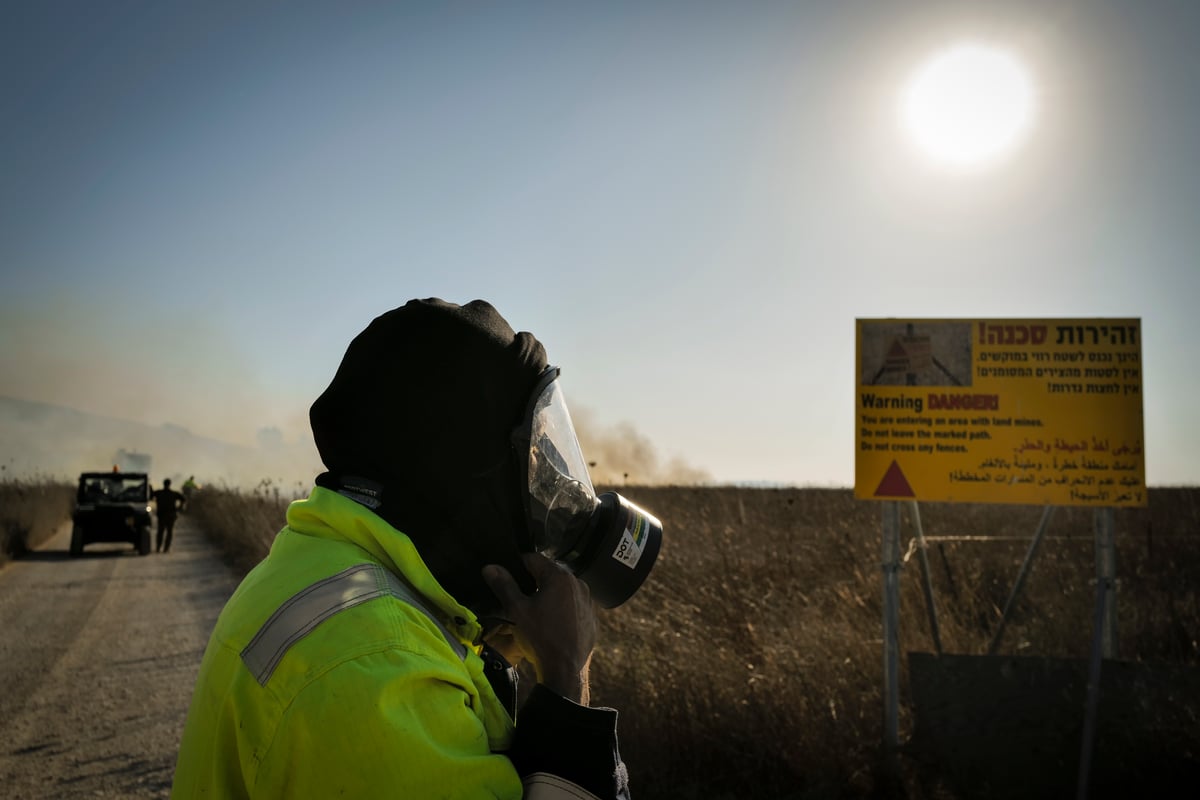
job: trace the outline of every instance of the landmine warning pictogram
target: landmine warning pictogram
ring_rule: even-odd
[[[1146,504],[1143,432],[1140,319],[961,320],[957,319],[859,319],[856,323],[856,496],[867,499],[1108,506],[1138,506]]]
[[[886,356],[883,369],[883,373],[901,373],[905,374],[914,373],[928,369],[932,364],[930,340],[928,336],[897,336],[893,340]]]

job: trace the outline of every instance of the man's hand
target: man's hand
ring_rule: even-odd
[[[538,589],[534,595],[524,595],[508,571],[498,565],[485,566],[481,575],[502,605],[502,614],[515,625],[513,633],[521,649],[533,664],[539,682],[566,698],[584,705],[589,702],[588,667],[596,636],[596,618],[588,587],[562,566],[542,555],[530,553],[523,556],[527,568],[538,584]]]

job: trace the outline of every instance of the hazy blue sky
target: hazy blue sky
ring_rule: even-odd
[[[1200,341],[1200,4],[1185,1],[432,3],[4,2],[0,22],[0,393],[187,428],[242,442],[268,424],[296,437],[350,340],[372,317],[413,297],[491,300],[516,328],[535,332],[561,367],[568,399],[600,426],[632,425],[666,458],[677,457],[721,480],[852,485],[855,317],[1141,317],[1143,328],[1148,482],[1200,484],[1197,345]],[[926,55],[964,38],[1008,46],[1028,65],[1038,92],[1037,124],[1026,146],[1000,167],[973,176],[950,175],[920,158],[901,132],[895,105],[905,78]]]

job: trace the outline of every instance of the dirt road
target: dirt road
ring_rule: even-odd
[[[238,582],[184,515],[177,526],[171,553],[140,557],[127,545],[92,545],[81,558],[69,558],[69,524],[39,550],[0,569],[0,795],[6,798],[114,797],[166,797],[169,793],[177,748],[201,655],[218,613]]]

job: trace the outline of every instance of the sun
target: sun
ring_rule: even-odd
[[[1027,137],[1033,125],[1035,110],[1035,93],[1028,71],[1016,57],[1002,49],[975,43],[960,43],[933,55],[913,73],[901,93],[900,114],[904,128],[921,151],[936,162],[959,171],[972,172],[994,165],[1013,152]]]

